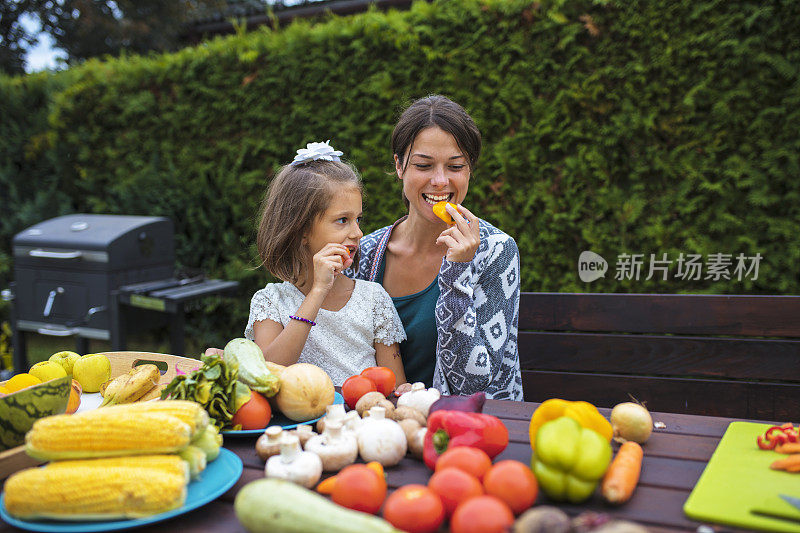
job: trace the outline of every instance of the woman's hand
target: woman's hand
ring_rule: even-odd
[[[468,262],[473,259],[480,243],[479,219],[464,207],[459,205],[457,210],[450,205],[446,205],[446,210],[453,217],[455,224],[442,232],[437,239],[435,243],[446,245],[448,249],[445,256],[447,260],[455,262]],[[462,211],[465,216],[462,216]]]
[[[347,248],[343,244],[329,243],[313,256],[314,274],[314,281],[312,289],[317,289],[327,294],[330,290],[337,275],[346,268],[345,257],[348,264],[352,264]]]

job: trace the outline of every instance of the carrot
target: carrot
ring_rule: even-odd
[[[775,449],[776,452],[784,454],[791,454],[800,453],[800,442],[787,442],[789,443],[778,444]]]
[[[790,472],[800,472],[800,453],[796,454],[790,455],[788,457],[776,461],[771,464],[769,468],[776,470],[784,470]]]
[[[333,493],[333,490],[336,483],[336,476],[332,476],[324,480],[319,483],[316,488],[317,491],[322,494],[329,495]]]
[[[640,445],[632,441],[623,443],[603,478],[601,485],[601,494],[606,501],[613,504],[622,504],[630,499],[638,482],[643,458],[643,451]]]

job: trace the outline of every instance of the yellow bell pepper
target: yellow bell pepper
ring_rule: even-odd
[[[529,432],[531,447],[535,446],[537,432],[542,425],[549,421],[563,416],[567,416],[577,421],[583,427],[594,430],[609,442],[614,434],[610,423],[597,409],[593,404],[583,401],[570,401],[559,399],[549,399],[541,404],[534,412],[530,421]]]

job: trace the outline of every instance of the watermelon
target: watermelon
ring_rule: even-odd
[[[72,379],[70,375],[27,388],[0,398],[0,451],[24,444],[25,435],[35,421],[42,417],[64,413],[69,399]]]

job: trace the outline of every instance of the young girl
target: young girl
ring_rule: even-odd
[[[304,362],[318,365],[328,373],[335,385],[340,386],[346,378],[376,364],[393,369],[399,385],[406,381],[398,344],[405,336],[401,321],[389,296],[380,284],[346,277],[340,273],[356,261],[362,232],[359,226],[362,213],[362,185],[357,172],[338,157],[343,153],[336,151],[326,143],[308,143],[307,149],[300,149],[293,162],[283,167],[270,185],[263,207],[257,239],[257,247],[264,267],[283,282],[270,284],[253,295],[245,336],[258,344],[267,360],[284,365]]]

